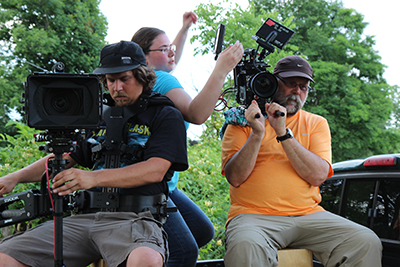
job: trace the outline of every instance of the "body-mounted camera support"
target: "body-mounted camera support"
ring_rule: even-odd
[[[167,199],[165,194],[154,196],[141,196],[119,195],[114,188],[107,188],[101,192],[84,190],[62,197],[50,192],[46,182],[48,175],[42,177],[40,190],[31,190],[0,198],[0,227],[6,226],[52,214],[54,218],[55,245],[54,262],[56,267],[63,267],[63,221],[64,210],[71,210],[87,212],[102,211],[132,211],[137,213],[147,210],[151,212],[156,219],[165,224],[168,212],[175,212],[177,207],[167,207]],[[136,153],[124,141],[123,129],[129,118],[146,109],[148,105],[174,105],[168,98],[157,93],[142,94],[135,105],[124,107],[108,107],[102,112],[107,129],[106,139],[101,147],[95,147],[98,151],[102,150],[106,156],[106,168],[118,168],[121,154],[128,153]],[[63,153],[75,151],[75,140],[82,138],[82,134],[76,130],[71,130],[82,123],[77,123],[74,127],[67,125],[60,126],[60,122],[54,123],[50,120],[42,120],[48,129],[43,133],[35,136],[36,141],[47,141],[48,143],[40,149],[53,153],[56,157],[49,162],[49,168],[54,176],[65,169],[68,163],[63,157]],[[12,210],[8,206],[18,201],[23,201],[24,209]],[[43,106],[35,109],[28,109],[38,113],[39,118],[42,114]],[[101,121],[92,122],[91,128],[99,126]],[[67,92],[61,95],[61,99],[70,99]],[[36,92],[41,90],[27,86],[27,88]],[[35,125],[40,129],[44,124],[39,123]],[[79,116],[71,115],[76,118],[79,122]],[[96,100],[103,99],[99,95]],[[109,103],[113,100],[108,96]],[[60,115],[56,112],[55,116]]]

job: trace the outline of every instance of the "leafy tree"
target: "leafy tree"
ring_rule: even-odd
[[[65,72],[71,73],[80,72],[90,72],[98,65],[100,49],[104,46],[107,27],[106,19],[99,9],[99,0],[82,0],[0,0],[0,86],[0,104],[5,108],[0,110],[0,129],[3,133],[5,123],[9,118],[10,110],[15,109],[21,113],[23,107],[19,102],[23,88],[23,84],[30,73],[46,70],[50,71],[55,63],[61,60],[65,65]]]
[[[236,40],[240,40],[246,48],[255,47],[255,42],[251,40],[250,35],[254,35],[263,22],[269,17],[273,18],[295,31],[295,34],[283,51],[277,51],[267,57],[268,64],[274,66],[277,60],[289,54],[299,55],[305,57],[313,67],[316,81],[314,88],[309,94],[305,109],[311,112],[319,114],[328,119],[331,129],[332,137],[333,159],[335,161],[368,156],[374,154],[396,152],[399,147],[399,132],[397,126],[393,121],[399,117],[399,110],[397,106],[398,86],[389,86],[382,76],[385,67],[380,61],[380,57],[372,47],[375,43],[374,38],[363,34],[366,25],[361,14],[352,9],[345,9],[341,1],[313,0],[293,0],[289,1],[273,0],[255,0],[249,2],[249,7],[244,10],[237,6],[224,7],[224,4],[202,4],[197,7],[196,12],[199,16],[198,29],[202,32],[190,40],[200,42],[203,46],[195,51],[199,53],[206,53],[212,48],[215,36],[215,30],[218,23],[224,23],[226,27],[225,43],[232,43]]]

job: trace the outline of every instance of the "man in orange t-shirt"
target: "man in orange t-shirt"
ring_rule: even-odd
[[[369,229],[326,211],[319,205],[321,198],[319,187],[325,180],[333,175],[331,160],[331,139],[329,127],[326,118],[301,110],[307,98],[310,82],[314,82],[312,77],[313,71],[309,63],[301,57],[289,56],[280,60],[273,71],[278,80],[279,88],[271,103],[265,104],[267,119],[262,115],[257,102],[253,101],[246,111],[245,116],[249,126],[228,125],[224,134],[222,145],[222,172],[230,184],[230,196],[231,202],[226,229],[226,245],[225,266],[230,267],[263,266],[277,267],[277,250],[287,247],[309,249],[325,267],[336,266],[381,266],[381,256],[382,246],[378,237]],[[277,116],[276,112],[283,112],[285,116]]]

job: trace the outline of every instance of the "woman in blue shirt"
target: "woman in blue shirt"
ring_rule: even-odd
[[[243,52],[243,47],[241,43],[237,42],[220,53],[214,69],[204,87],[193,100],[175,77],[170,73],[175,67],[180,58],[189,28],[198,20],[194,12],[186,12],[183,16],[183,25],[172,44],[164,31],[156,28],[142,28],[135,33],[131,40],[140,45],[145,54],[148,66],[153,68],[157,76],[156,84],[152,90],[162,93],[170,98],[181,112],[186,122],[187,129],[188,123],[201,124],[205,122],[211,114],[220,95],[226,77],[242,58]],[[173,202],[178,209],[178,212],[170,213],[164,228],[168,235],[170,254],[167,266],[172,267],[182,266],[186,267],[195,266],[197,260],[199,247],[205,245],[213,238],[214,228],[211,222],[201,209],[176,186],[179,180],[178,171],[174,175],[168,184],[170,192],[169,201]]]

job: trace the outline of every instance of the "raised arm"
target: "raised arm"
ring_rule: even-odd
[[[238,40],[237,42],[220,53],[214,69],[202,90],[198,94],[192,101],[191,97],[181,88],[176,88],[169,91],[166,94],[174,103],[177,108],[181,111],[186,121],[195,124],[201,124],[205,122],[211,114],[219,97],[224,84],[225,79],[228,74],[239,62],[243,55],[243,46]]]
[[[177,65],[179,61],[183,51],[184,45],[186,41],[188,35],[188,31],[191,26],[197,22],[197,15],[193,12],[189,11],[191,12],[185,12],[183,16],[183,24],[181,29],[180,30],[172,43],[176,45],[175,60],[175,61]]]

